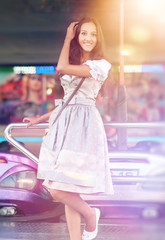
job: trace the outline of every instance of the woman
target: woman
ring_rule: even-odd
[[[43,183],[49,190],[53,198],[65,204],[65,211],[68,228],[71,240],[87,240],[96,238],[98,230],[98,223],[100,215],[99,209],[91,208],[79,195],[84,194],[104,193],[111,194],[113,191],[109,168],[109,163],[106,137],[103,124],[99,113],[95,106],[95,99],[103,83],[108,76],[111,65],[103,57],[102,45],[103,41],[100,27],[94,18],[84,18],[79,22],[72,22],[68,28],[57,66],[58,73],[62,74],[61,81],[64,91],[63,103],[66,101],[83,77],[86,77],[82,85],[67,107],[63,111],[57,121],[54,124],[54,120],[61,106],[59,104],[51,114],[49,113],[37,118],[25,118],[24,122],[29,121],[27,127],[49,119],[50,129],[42,144],[40,155],[40,160],[38,170],[38,178],[46,179]],[[47,155],[48,150],[54,154],[54,162],[49,162]],[[85,228],[81,237],[81,214],[85,220]]]
[[[41,104],[42,102],[42,79],[40,75],[36,74],[31,74],[27,75],[24,75],[22,79],[23,85],[23,92],[22,101],[25,102],[32,102],[37,104]]]
[[[22,96],[21,101],[18,102],[14,109],[14,114],[12,118],[12,121],[16,121],[17,122],[22,121],[23,118],[26,117],[41,115],[44,111],[44,107],[42,99],[42,79],[40,75],[36,74],[31,74],[27,75],[24,75],[22,78]]]

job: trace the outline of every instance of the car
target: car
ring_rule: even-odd
[[[153,141],[153,135],[151,142],[147,136],[147,141],[140,141],[124,150],[120,150],[115,146],[109,145],[109,163],[114,189],[114,194],[112,195],[101,194],[83,195],[81,196],[92,206],[100,207],[102,213],[102,217],[106,218],[113,217],[142,217],[146,219],[152,219],[161,217],[165,217],[165,164],[164,153],[160,151],[162,143],[161,145],[158,141]],[[10,124],[5,130],[5,135],[6,139],[35,162],[37,167],[38,158],[12,137],[12,130],[19,130],[19,134],[21,133],[20,128],[24,129],[34,135],[35,127],[40,133],[49,126],[47,123],[39,124],[28,129],[26,129],[26,124],[21,123],[17,124]],[[151,123],[146,126],[152,127]],[[28,133],[24,131],[25,136]],[[41,137],[40,141],[42,141],[42,137]],[[159,151],[155,150],[159,148]]]
[[[102,208],[102,216],[106,217],[110,217],[113,215],[119,216],[140,217],[147,219],[152,219],[161,217],[165,217],[165,160],[163,155],[161,155],[150,153],[130,151],[126,151],[114,152],[109,153],[110,165],[110,169],[113,182],[114,190],[114,195],[98,195],[84,196],[84,199],[88,201],[92,205]]]
[[[33,221],[47,219],[52,219],[56,220],[64,211],[62,204],[59,203],[53,200],[50,194],[46,188],[42,185],[42,181],[38,179],[36,174],[37,164],[27,157],[20,153],[11,151],[11,146],[6,142],[1,142],[0,147],[0,219],[8,219],[15,221]]]

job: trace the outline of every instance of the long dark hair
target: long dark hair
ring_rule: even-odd
[[[97,32],[97,42],[95,47],[92,51],[90,55],[90,59],[93,60],[98,60],[104,58],[104,40],[101,27],[100,25],[95,18],[87,17],[85,17],[80,20],[76,29],[76,33],[75,36],[71,42],[69,56],[69,60],[70,64],[74,64],[77,65],[81,64],[82,49],[80,45],[79,44],[78,38],[80,33],[81,27],[84,23],[88,23],[91,22],[95,24]]]

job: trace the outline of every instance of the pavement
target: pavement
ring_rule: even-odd
[[[104,220],[101,220],[99,226],[99,233],[95,240],[165,240],[165,220],[158,220],[148,221],[129,219],[131,220],[117,219],[119,220],[108,219]],[[69,240],[68,230],[65,222],[56,223],[52,222],[20,222],[4,221],[0,221],[0,240]],[[84,227],[82,223],[82,232]]]

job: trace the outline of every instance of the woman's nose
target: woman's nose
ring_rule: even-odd
[[[86,34],[86,40],[90,41],[91,39],[91,37],[89,33],[87,36]]]

